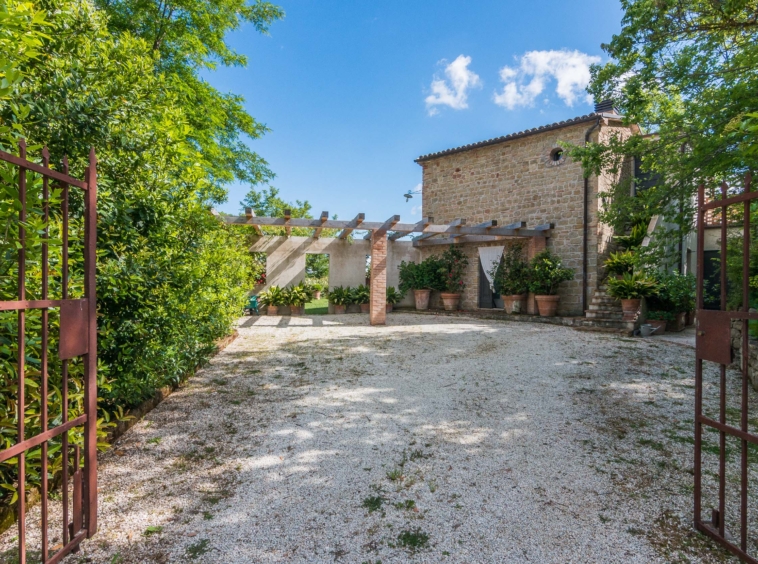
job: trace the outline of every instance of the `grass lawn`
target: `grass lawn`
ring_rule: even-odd
[[[319,315],[328,313],[328,300],[325,298],[321,298],[323,299],[315,300],[305,305],[305,315]]]

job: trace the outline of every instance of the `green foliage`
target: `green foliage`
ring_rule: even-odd
[[[328,287],[328,278],[314,278],[306,277],[305,284],[313,291],[325,291]]]
[[[400,265],[398,265],[400,282],[399,288],[403,292],[407,292],[413,290],[421,290],[425,289],[442,291],[445,287],[445,281],[440,273],[444,266],[436,255],[431,255],[419,263],[402,261]]]
[[[352,296],[350,287],[345,288],[341,286],[333,288],[329,291],[327,296],[330,303],[334,305],[349,305],[352,301]]]
[[[351,290],[351,304],[366,304],[370,302],[370,288],[365,285],[360,285],[355,288]]]
[[[737,178],[756,165],[756,93],[758,86],[758,2],[751,0],[710,1],[702,0],[622,0],[622,29],[604,48],[611,59],[603,65],[593,67],[589,90],[596,100],[612,99],[629,124],[639,124],[647,136],[615,137],[606,145],[591,143],[586,147],[573,147],[570,151],[573,157],[581,160],[587,176],[604,170],[614,176],[628,166],[631,158],[640,158],[642,170],[655,178],[654,186],[646,190],[646,207],[650,215],[662,215],[676,227],[659,233],[655,245],[668,246],[694,227],[694,195],[698,184]],[[600,219],[615,226],[636,209],[628,175],[622,175],[607,195],[608,205]]]
[[[289,286],[283,290],[284,299],[284,303],[280,305],[302,306],[313,298],[311,291],[303,284],[297,284],[299,285]],[[277,305],[276,303],[271,305]]]
[[[650,310],[645,317],[649,320],[659,320],[664,321],[671,322],[675,321],[676,317],[675,313],[670,311]]]
[[[675,272],[671,273],[667,272],[658,271],[653,274],[658,289],[656,293],[648,299],[649,309],[677,313],[691,311],[695,309],[696,288],[696,280],[694,276],[690,275],[683,275]]]
[[[502,295],[520,295],[526,293],[529,288],[529,264],[526,259],[524,245],[519,242],[507,248],[500,263],[492,272],[494,281],[495,291]]]
[[[617,235],[613,238],[628,252],[639,249],[647,235],[648,226],[651,218],[648,218],[632,225],[627,235]]]
[[[458,247],[451,244],[449,248],[444,251],[439,261],[439,267],[438,272],[444,284],[444,291],[451,293],[462,293],[465,288],[464,275],[468,263],[468,259],[463,251]]]
[[[276,285],[272,285],[258,295],[259,303],[264,306],[272,306],[276,307],[280,306],[287,305],[288,294],[283,289]]]
[[[405,294],[392,286],[388,286],[386,289],[386,298],[387,304],[393,305],[399,303],[404,298]]]
[[[623,279],[610,278],[607,282],[609,290],[609,295],[618,299],[637,299],[646,298],[654,295],[658,292],[658,287],[655,280],[646,277],[640,273],[631,274],[627,272],[623,274]]]
[[[82,178],[90,147],[95,147],[98,155],[98,300],[100,436],[127,409],[152,396],[157,388],[177,383],[213,353],[215,340],[227,334],[242,307],[256,269],[247,250],[248,227],[226,227],[209,213],[210,205],[225,198],[223,183],[245,176],[230,164],[241,135],[262,133],[244,124],[241,102],[215,93],[188,68],[170,64],[139,32],[109,28],[105,14],[86,0],[62,0],[31,5],[4,1],[0,7],[0,73],[4,73],[0,95],[0,146],[15,153],[14,135],[27,137],[30,155],[36,159],[44,143],[50,148],[51,162],[59,169],[64,154],[70,157],[72,174]],[[7,228],[1,247],[0,299],[13,299],[16,293],[17,173],[13,167],[0,166],[0,220]],[[0,315],[0,433],[7,447],[15,432],[16,362],[15,321],[7,314]],[[29,220],[27,228],[27,298],[39,299],[41,288],[41,243],[45,228],[41,208],[39,176],[29,173]],[[39,387],[41,317],[31,313],[27,322],[27,434],[41,429]],[[82,295],[82,194],[72,188],[70,232],[70,298]],[[60,189],[53,187],[49,228],[51,295],[60,297],[61,217],[59,211]],[[55,309],[50,313],[50,423],[60,422],[61,368],[56,356],[58,321]],[[69,367],[69,418],[82,414],[82,366],[75,360]],[[28,488],[39,485],[39,451],[28,458]],[[16,468],[13,460],[0,465],[1,482],[13,484]],[[51,474],[62,468],[60,445],[51,441]],[[135,22],[148,7],[146,3],[129,2],[129,9]],[[81,444],[81,434],[76,429],[69,432],[70,444]],[[252,160],[239,164],[254,178]],[[199,31],[184,21],[186,37]]]
[[[329,271],[330,258],[328,254],[306,254],[306,265],[305,269],[307,278],[328,279]]]
[[[530,265],[529,286],[530,291],[537,295],[555,295],[559,284],[574,278],[574,272],[569,268],[563,266],[560,258],[556,256],[546,249],[534,257]]]
[[[611,253],[604,264],[607,274],[612,275],[620,275],[631,274],[633,271],[635,266],[636,260],[634,253],[630,251],[620,251],[615,253]]]

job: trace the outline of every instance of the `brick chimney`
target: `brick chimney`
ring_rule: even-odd
[[[613,106],[613,100],[608,99],[595,104],[595,113],[609,113],[618,114],[618,112]]]

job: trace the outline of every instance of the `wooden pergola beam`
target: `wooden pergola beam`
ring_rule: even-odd
[[[291,210],[289,209],[285,209],[284,211],[285,227],[285,233],[288,238],[291,234],[291,227],[289,224],[289,222],[291,218]]]
[[[394,241],[407,235],[414,232],[422,232],[434,221],[432,217],[425,217],[415,224],[413,231],[403,231],[397,230],[391,235],[387,238],[391,241]]]
[[[449,229],[452,229],[454,234],[458,234],[462,233],[456,229],[458,229],[466,224],[466,219],[462,218],[455,219],[448,225],[446,230],[441,232],[429,228],[433,226],[428,226],[424,233],[419,237],[414,240],[417,241],[421,241],[435,236],[442,233],[447,233]]]
[[[328,211],[322,211],[320,218],[320,224],[315,229],[313,234],[313,238],[319,238],[321,232],[324,227],[324,225],[328,220]]]
[[[504,228],[509,229],[517,230],[520,229],[525,228],[527,224],[523,221],[519,221],[521,222],[515,222],[504,226]]]
[[[475,227],[487,229],[489,230],[493,227],[497,227],[498,223],[497,220],[490,220],[485,222],[475,225]],[[463,234],[454,234],[450,237],[455,238],[456,238],[464,236]]]
[[[461,236],[439,237],[441,238],[428,239],[420,241],[417,238],[413,243],[413,247],[458,244],[471,243],[486,243],[506,240],[509,237],[503,236],[481,235],[463,235]]]
[[[469,227],[463,223],[455,225],[447,225],[431,224],[424,228],[422,237],[426,238],[436,235],[451,235],[455,234],[474,235],[497,235],[511,237],[527,237],[536,236],[545,237],[549,236],[551,227],[547,224],[531,229],[510,229],[503,227],[484,228],[473,226]],[[319,219],[314,220],[301,218],[292,218],[288,223],[293,227],[342,229],[355,228],[350,221],[330,220],[323,222]],[[220,219],[229,224],[248,224],[262,226],[276,226],[283,227],[285,223],[285,218],[259,217],[253,217],[249,219],[243,216],[239,217],[231,216],[222,216]],[[371,231],[376,230],[386,229],[386,222],[362,222],[360,229]],[[414,224],[397,223],[393,226],[393,230],[411,233],[419,231]]]
[[[377,229],[372,230],[374,234],[379,235],[383,234],[392,229],[400,220],[400,215],[394,215],[386,221]],[[372,233],[370,230],[363,239],[371,239]]]
[[[340,233],[338,238],[343,240],[347,238],[350,233],[361,225],[365,219],[365,213],[360,213],[349,223],[349,227],[345,227]]]

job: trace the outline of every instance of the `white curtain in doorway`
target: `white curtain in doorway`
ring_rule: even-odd
[[[479,247],[478,250],[483,270],[491,288],[494,290],[494,280],[492,272],[499,264],[504,250],[504,246],[491,246],[489,247]]]

